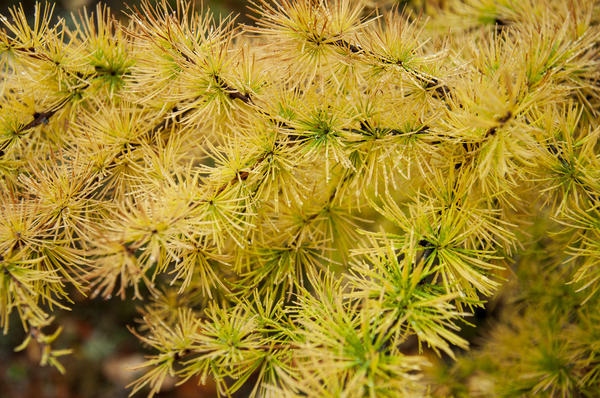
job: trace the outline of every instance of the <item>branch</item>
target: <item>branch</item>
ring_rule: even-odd
[[[334,41],[326,41],[322,43],[336,47],[344,48],[355,54],[363,54],[375,59],[380,62],[389,65],[395,65],[400,67],[416,79],[423,84],[423,88],[427,90],[434,88],[434,95],[438,98],[442,99],[449,95],[451,91],[449,87],[441,82],[438,78],[431,76],[427,76],[420,72],[404,64],[403,62],[383,57],[371,51],[363,49],[362,47],[352,44],[347,41],[342,39],[339,39]]]

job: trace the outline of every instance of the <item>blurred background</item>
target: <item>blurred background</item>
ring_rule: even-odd
[[[94,10],[98,3],[104,3],[109,5],[114,14],[121,18],[125,18],[124,12],[128,5],[132,7],[141,2],[141,0],[127,0],[123,1],[111,0],[50,0],[49,3],[55,3],[55,17],[62,17],[67,19],[70,14],[86,7],[89,10]],[[226,15],[233,12],[240,14],[239,21],[250,21],[246,15],[247,11],[246,5],[248,4],[248,0],[203,0],[204,5],[208,7],[217,15],[221,14]],[[0,14],[8,15],[8,9],[21,3],[26,11],[34,9],[35,0],[0,0]],[[200,5],[200,0],[189,0]],[[174,4],[174,0],[169,1]],[[44,0],[40,0],[43,4]]]

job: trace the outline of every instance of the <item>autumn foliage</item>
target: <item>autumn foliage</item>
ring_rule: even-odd
[[[0,315],[3,330],[22,327],[27,333],[20,350],[35,341],[43,347],[42,363],[61,369],[70,350],[62,345],[54,314],[67,310],[78,313],[71,297],[78,292],[93,300],[116,296],[139,303],[140,321],[129,329],[151,353],[131,391],[155,395],[166,378],[215,380],[221,395],[228,396],[249,383],[255,397],[595,396],[600,389],[600,39],[600,3],[596,0],[452,0],[402,8],[387,3],[355,0],[260,0],[250,8],[256,24],[241,25],[181,1],[129,9],[126,22],[120,22],[103,6],[51,25],[52,6],[39,4],[32,19],[19,7],[3,18],[0,45]],[[494,312],[484,324],[471,315]],[[464,332],[476,328],[476,339]]]

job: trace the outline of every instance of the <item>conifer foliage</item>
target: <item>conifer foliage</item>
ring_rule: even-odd
[[[600,389],[600,26],[600,2],[593,0],[452,0],[425,7],[424,12],[361,0],[256,0],[250,11],[256,22],[251,26],[237,25],[234,17],[218,18],[183,1],[130,8],[126,22],[120,22],[103,6],[51,25],[52,6],[39,4],[32,18],[17,7],[2,19],[0,44],[0,320],[3,329],[23,327],[27,336],[19,350],[35,341],[43,347],[42,362],[62,370],[70,350],[62,346],[55,314],[68,309],[77,312],[71,297],[79,291],[92,299],[138,300],[141,321],[129,329],[151,353],[143,365],[145,373],[130,386],[132,393],[157,394],[166,378],[215,380],[220,394],[227,397],[244,386],[253,397],[518,396],[595,396]],[[495,306],[493,324],[480,326],[471,315]],[[475,325],[481,330],[475,342],[462,331]]]

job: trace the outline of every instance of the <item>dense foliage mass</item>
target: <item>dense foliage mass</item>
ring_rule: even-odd
[[[57,311],[73,309],[71,299],[78,291],[92,297],[139,300],[142,321],[130,329],[152,353],[132,389],[154,395],[167,377],[214,379],[223,396],[250,384],[253,396],[363,397],[440,396],[597,396],[600,384],[600,155],[600,2],[596,0],[449,0],[420,14],[359,0],[262,0],[253,6],[254,26],[239,26],[230,18],[218,20],[184,2],[131,9],[127,23],[118,22],[105,7],[50,26],[51,7],[38,5],[32,24],[20,8],[5,16],[0,37],[0,321],[5,332],[21,323],[28,335],[19,350],[35,341],[43,347],[42,363],[60,368],[69,351],[60,345],[60,328],[52,322]],[[474,341],[463,331],[479,325],[470,315],[493,309],[494,319]]]

